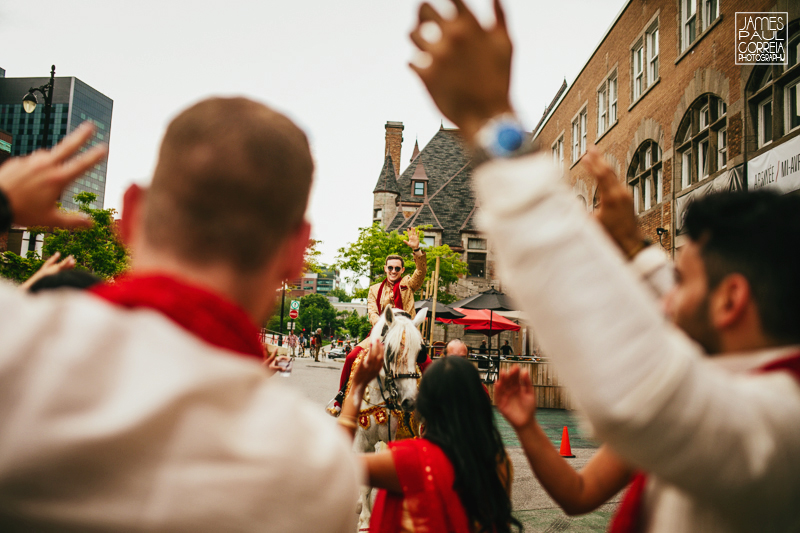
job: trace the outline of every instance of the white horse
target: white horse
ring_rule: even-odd
[[[372,329],[370,336],[371,342],[379,338],[385,345],[384,365],[379,375],[366,388],[358,417],[358,426],[354,441],[354,451],[361,453],[374,452],[380,443],[394,440],[398,435],[398,428],[403,437],[416,434],[418,429],[412,419],[418,390],[419,371],[417,367],[417,357],[424,348],[423,339],[418,327],[426,317],[427,309],[421,310],[413,320],[404,310],[387,307],[379,320]],[[372,507],[371,488],[362,486],[359,508],[359,532],[368,530]]]

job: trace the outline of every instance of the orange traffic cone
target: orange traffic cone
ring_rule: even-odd
[[[567,426],[563,427],[561,446],[560,447],[560,456],[567,458],[573,458],[576,456],[572,454],[571,449],[568,430]]]

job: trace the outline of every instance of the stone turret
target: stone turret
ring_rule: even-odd
[[[379,221],[385,228],[392,221],[397,212],[397,205],[400,194],[397,182],[395,167],[392,156],[387,154],[377,183],[373,191],[373,214],[372,221]]]

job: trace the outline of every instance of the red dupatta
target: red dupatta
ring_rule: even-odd
[[[398,280],[394,285],[392,289],[393,291],[393,306],[398,309],[403,310],[403,305],[402,298],[401,289],[400,285],[402,280]],[[382,300],[382,294],[385,286],[388,280],[388,278],[381,283],[378,292],[377,298],[378,316],[382,313],[383,309],[381,304]]]
[[[639,533],[644,529],[642,510],[647,479],[647,474],[640,472],[636,472],[609,526],[608,533]],[[800,383],[800,352],[785,358],[770,362],[755,371],[762,373],[777,371],[787,371]]]
[[[131,309],[146,308],[160,312],[181,327],[211,345],[239,353],[244,356],[253,357],[261,361],[264,356],[264,349],[260,341],[259,330],[243,309],[218,295],[200,287],[186,283],[165,275],[129,275],[118,279],[115,284],[103,284],[93,287],[90,292],[114,304]]]
[[[408,439],[389,443],[398,478],[404,491],[402,495],[380,490],[373,510],[369,529],[370,533],[395,533],[399,530],[405,504],[417,533],[470,533],[472,530],[465,510],[458,495],[453,488],[455,473],[449,460],[440,448],[426,439]]]

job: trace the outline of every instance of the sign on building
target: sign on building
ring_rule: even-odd
[[[755,190],[763,188],[773,189],[780,192],[785,193],[800,189],[800,136],[794,138],[750,160],[748,164],[748,190]]]

